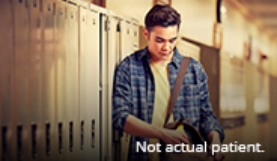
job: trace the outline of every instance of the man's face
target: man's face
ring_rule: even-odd
[[[153,59],[157,62],[163,62],[170,63],[173,56],[173,50],[176,44],[178,33],[178,28],[176,24],[175,26],[163,27],[159,26],[155,26],[152,30],[151,32],[150,32],[145,29],[144,32],[145,37],[148,39],[148,49],[150,53],[152,59]]]

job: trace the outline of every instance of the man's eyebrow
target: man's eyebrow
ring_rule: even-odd
[[[156,39],[167,40],[161,37],[157,36],[156,36]],[[175,40],[177,39],[177,35],[176,37],[174,37],[168,40],[172,40],[170,41]]]
[[[177,38],[177,36],[170,39],[171,40],[176,40]]]

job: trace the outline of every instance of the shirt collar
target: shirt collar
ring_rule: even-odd
[[[183,58],[183,57],[179,52],[177,48],[175,47],[173,51],[174,51],[174,55],[173,56],[172,61],[171,63],[177,68],[179,68],[182,60]],[[138,60],[142,60],[144,57],[147,61],[149,65],[150,59],[151,59],[150,54],[148,50],[148,47],[146,47],[140,51],[138,55]]]

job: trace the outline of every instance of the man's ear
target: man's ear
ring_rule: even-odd
[[[144,28],[143,31],[144,36],[146,39],[147,41],[149,38],[150,34],[146,28]]]

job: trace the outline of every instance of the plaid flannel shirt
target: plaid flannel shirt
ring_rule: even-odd
[[[122,132],[127,118],[130,114],[150,124],[151,124],[154,105],[155,86],[154,79],[149,63],[151,59],[147,47],[145,49],[138,51],[127,57],[120,63],[115,72],[115,75],[113,87],[113,104],[112,115],[113,127]],[[222,142],[224,138],[224,132],[213,112],[209,99],[209,95],[207,81],[207,76],[201,64],[195,60],[191,59],[178,97],[173,112],[174,120],[178,120],[184,118],[186,122],[191,124],[205,137],[209,132],[214,130],[219,132]],[[149,160],[149,153],[136,152],[136,142],[141,142],[141,144],[145,141],[149,144],[149,138],[138,137],[136,136],[131,136],[129,151],[128,160],[135,160],[144,161]],[[183,57],[175,47],[172,62],[168,64],[169,68],[169,82],[172,91],[179,69]]]

